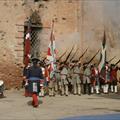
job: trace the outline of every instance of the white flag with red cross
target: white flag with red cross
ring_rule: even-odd
[[[50,42],[48,47],[47,56],[47,60],[48,60],[50,64],[50,69],[51,67],[50,71],[50,75],[51,77],[49,78],[52,78],[53,75],[56,67],[54,63],[56,62],[56,52],[55,41],[54,30],[53,32],[54,26],[54,21],[52,21],[52,25],[50,38]]]

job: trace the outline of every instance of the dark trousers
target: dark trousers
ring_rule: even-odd
[[[91,93],[91,87],[90,83],[85,83],[84,85],[83,83],[84,94],[86,94],[90,95]]]

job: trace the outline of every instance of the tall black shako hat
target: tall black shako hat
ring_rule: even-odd
[[[32,58],[32,60],[31,60],[33,64],[37,64],[40,60],[37,58]]]

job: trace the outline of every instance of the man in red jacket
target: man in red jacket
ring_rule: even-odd
[[[113,64],[111,64],[110,77],[111,88],[111,92],[113,92],[117,93],[118,92],[117,88],[117,84],[118,80],[117,79],[117,75],[118,67],[117,67]]]

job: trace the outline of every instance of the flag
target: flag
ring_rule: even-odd
[[[56,63],[56,52],[55,41],[54,30],[53,32],[54,26],[54,21],[52,21],[52,25],[50,37],[50,42],[48,48],[47,55],[47,59],[50,64],[50,78],[52,78],[54,74],[54,72],[56,68],[55,61]]]
[[[52,24],[52,28],[50,38],[50,42],[48,47],[47,58],[50,62],[55,62],[56,58],[56,53],[55,42],[55,38],[53,30],[54,25],[54,21]]]
[[[30,39],[31,39],[30,34],[30,26],[28,25],[27,33],[26,33],[25,37],[25,41],[24,54],[25,55],[24,60],[24,64],[27,66],[30,61],[30,46],[31,48]]]
[[[99,72],[100,72],[104,66],[106,61],[106,35],[104,30],[104,34],[102,43],[101,48],[102,46],[101,51],[100,61],[98,66]]]

